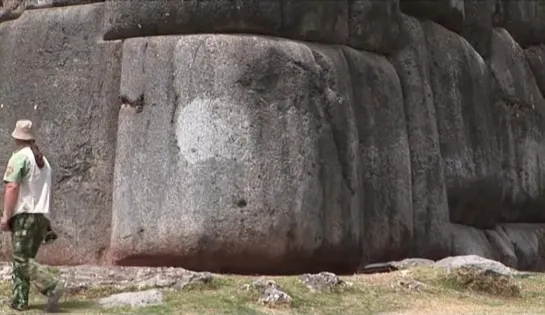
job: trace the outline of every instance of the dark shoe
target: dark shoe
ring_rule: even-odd
[[[59,301],[62,297],[64,293],[65,289],[65,283],[61,280],[59,280],[54,289],[48,294],[48,298],[46,307],[45,311],[48,312],[55,312],[59,311]]]
[[[51,230],[47,232],[42,243],[44,244],[48,244],[53,242],[54,241],[58,238],[57,234]]]
[[[27,306],[17,305],[13,303],[12,303],[9,305],[11,309],[18,311],[25,311],[29,309],[29,307]]]

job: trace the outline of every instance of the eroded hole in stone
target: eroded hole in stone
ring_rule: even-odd
[[[137,113],[141,113],[143,110],[145,103],[145,98],[143,94],[140,94],[138,98],[134,99],[130,99],[128,96],[124,95],[120,96],[121,100],[122,106],[129,106],[135,109]]]
[[[239,208],[243,208],[247,206],[247,201],[244,199],[239,199],[236,204]]]

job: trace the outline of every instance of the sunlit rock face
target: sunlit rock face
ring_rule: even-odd
[[[354,272],[361,264],[412,257],[437,259],[452,255],[478,254],[526,270],[544,270],[545,236],[545,119],[545,5],[537,1],[482,0],[474,1],[347,0],[326,2],[295,0],[261,1],[182,1],[0,0],[0,160],[5,164],[13,149],[9,134],[17,118],[32,118],[38,130],[40,144],[55,168],[54,225],[61,238],[41,250],[39,260],[51,264],[103,264],[177,266],[200,270],[247,273]],[[2,257],[9,259],[9,237],[3,236]]]

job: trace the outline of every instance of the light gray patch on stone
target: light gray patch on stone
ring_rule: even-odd
[[[155,288],[151,290],[142,291],[134,292],[129,292],[112,295],[111,296],[99,299],[98,302],[102,307],[107,308],[111,308],[127,306],[134,307],[143,307],[162,304],[163,302],[163,293]]]
[[[181,154],[189,163],[193,164],[215,158],[247,160],[250,158],[251,146],[251,136],[249,119],[244,111],[244,107],[235,105],[220,99],[209,99],[197,97],[193,101],[183,108],[178,116],[177,121],[176,135]]]

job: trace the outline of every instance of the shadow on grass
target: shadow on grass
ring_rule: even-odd
[[[117,312],[121,312],[123,314],[129,314],[127,313],[136,314],[173,314],[173,312],[181,312],[178,314],[183,314],[186,310],[191,314],[204,314],[209,315],[213,314],[232,315],[263,315],[268,314],[259,311],[250,307],[241,305],[225,305],[223,308],[210,310],[196,310],[190,307],[185,309],[183,305],[181,305],[175,308],[167,306],[154,306],[135,309],[126,308],[126,309],[117,310]]]
[[[70,301],[65,301],[60,303],[60,310],[55,313],[73,313],[79,311],[88,311],[91,309],[97,309],[97,304],[92,301],[74,300]],[[34,303],[30,306],[30,310],[44,310],[46,306],[45,302],[41,303]]]

